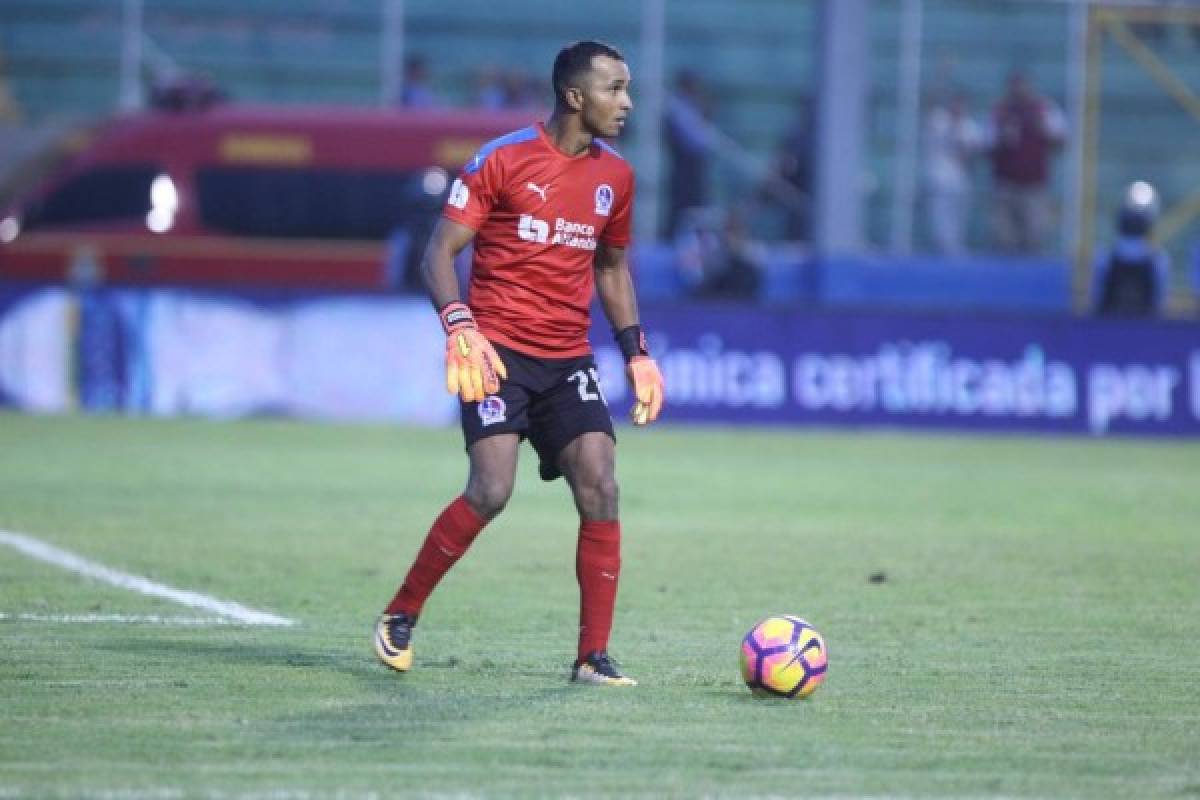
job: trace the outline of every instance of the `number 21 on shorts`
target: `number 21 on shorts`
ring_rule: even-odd
[[[575,383],[582,402],[599,400],[607,406],[607,401],[602,392],[597,371],[594,366],[586,370],[580,369],[568,376],[568,380]]]

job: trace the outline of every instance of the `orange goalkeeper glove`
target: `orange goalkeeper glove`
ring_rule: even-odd
[[[649,357],[643,332],[638,324],[621,330],[616,335],[616,339],[627,362],[626,370],[628,378],[634,390],[635,400],[630,413],[634,425],[645,425],[656,420],[664,402],[665,386],[662,375],[655,361]]]
[[[647,356],[637,356],[627,364],[627,372],[637,398],[631,410],[631,418],[635,425],[645,425],[656,420],[663,404],[665,386],[662,376],[655,361]]]
[[[498,392],[501,378],[507,379],[506,368],[492,346],[478,329],[470,309],[462,302],[453,302],[446,305],[439,313],[447,338],[446,361],[446,386],[449,393],[459,395],[463,402],[480,402],[488,395]]]

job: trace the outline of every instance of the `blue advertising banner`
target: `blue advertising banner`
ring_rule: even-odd
[[[1096,320],[1056,315],[1036,316],[810,310],[733,305],[648,305],[641,309],[651,348],[667,381],[663,422],[894,427],[991,431],[1200,436],[1200,325],[1179,322]],[[457,404],[444,390],[441,330],[426,301],[412,297],[271,297],[184,291],[42,288],[0,291],[0,404],[27,410],[228,417],[262,414],[444,425],[457,419]],[[631,405],[622,360],[597,309],[594,343],[603,389],[616,419]]]
[[[293,296],[99,288],[0,289],[0,405],[31,411],[81,411],[161,416],[192,415],[221,418],[270,414],[308,418],[391,421],[438,426],[457,419],[457,406],[444,389],[443,333],[427,302],[416,298]]]
[[[77,358],[78,305],[65,290],[54,288],[0,288],[0,408],[8,406],[39,413],[62,413],[74,409],[75,365]]]
[[[663,370],[668,392],[663,420],[838,425],[868,425],[1066,433],[1200,435],[1200,326],[1183,323],[1079,319],[1063,316],[1026,317],[904,313],[826,312],[722,306],[646,307],[642,313],[652,349]],[[599,329],[594,339],[607,393],[614,406],[625,396],[619,354]]]

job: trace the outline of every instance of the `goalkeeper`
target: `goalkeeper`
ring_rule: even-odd
[[[630,166],[601,138],[617,137],[630,114],[629,69],[619,52],[604,44],[584,40],[560,50],[551,73],[556,105],[548,120],[494,140],[480,150],[452,186],[443,215],[426,249],[421,271],[447,335],[447,390],[458,395],[469,466],[466,488],[435,520],[405,579],[376,625],[374,644],[379,658],[391,668],[406,672],[412,664],[412,633],[427,598],[488,522],[503,510],[513,490],[520,442],[527,437],[538,455],[543,480],[565,477],[580,517],[576,564],[581,599],[577,657],[570,676],[573,681],[620,686],[636,685],[607,655],[621,563],[614,431],[587,337],[594,288],[627,363],[627,375],[634,388],[633,423],[643,426],[657,419],[663,400],[663,381],[642,336],[627,256],[635,182]],[[452,261],[470,243],[474,248],[467,303],[462,302]]]

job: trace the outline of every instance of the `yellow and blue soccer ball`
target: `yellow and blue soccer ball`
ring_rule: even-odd
[[[791,698],[807,698],[819,687],[826,675],[828,656],[823,636],[809,623],[798,617],[786,615],[768,617],[755,625],[743,638],[740,650],[741,672],[747,686],[757,695]]]

